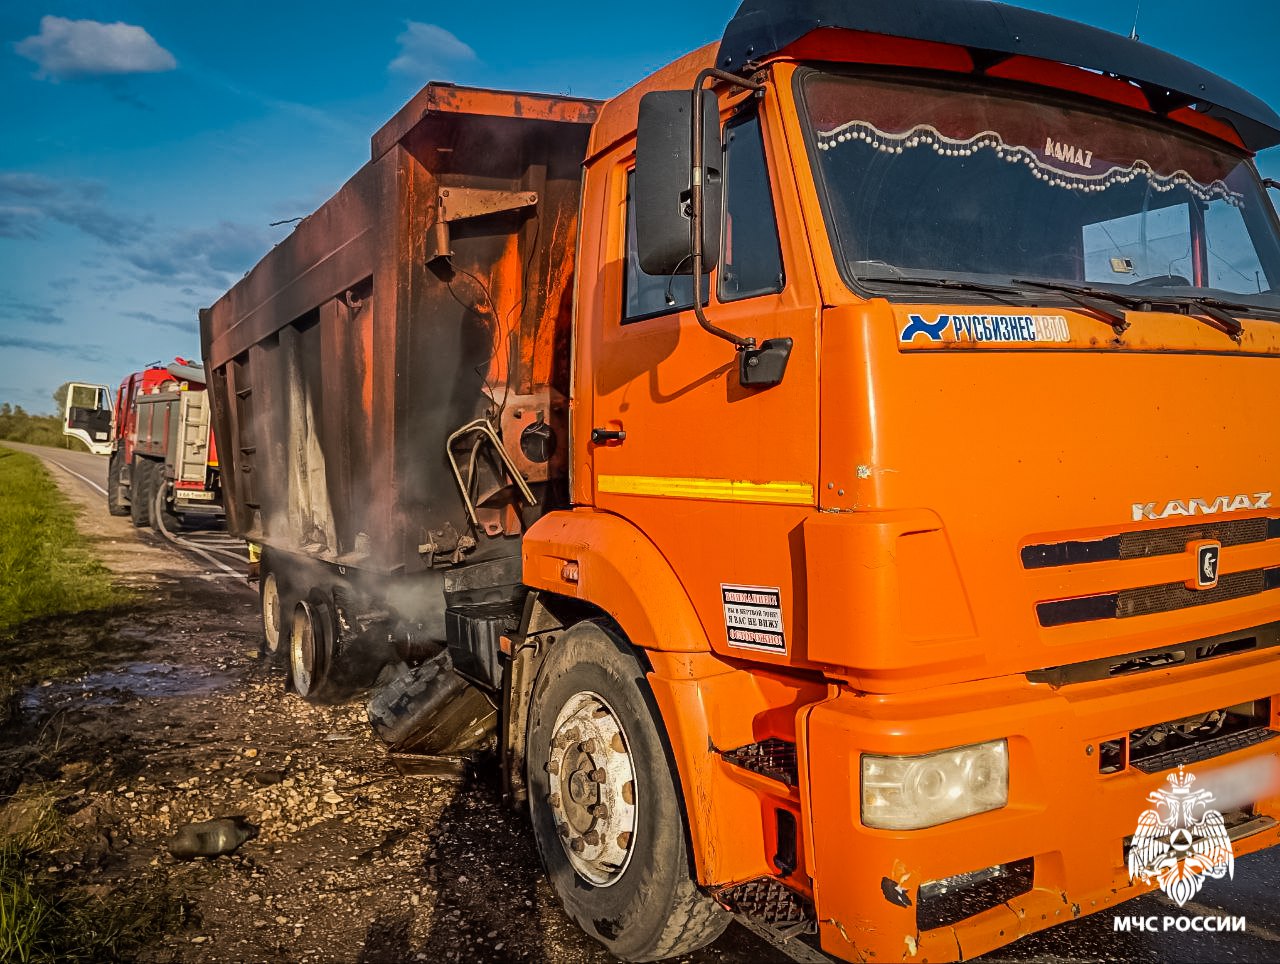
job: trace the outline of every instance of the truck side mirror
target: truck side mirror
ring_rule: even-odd
[[[650,92],[642,97],[639,108],[633,205],[635,210],[638,257],[641,269],[651,275],[692,274],[691,192],[694,175],[692,141],[693,96],[702,96],[703,189],[702,248],[703,270],[708,272],[716,266],[720,245],[722,191],[721,150],[718,101],[712,90],[693,92],[688,89]]]

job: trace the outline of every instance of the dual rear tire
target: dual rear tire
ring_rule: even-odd
[[[125,503],[122,484],[122,464],[123,456],[117,451],[112,453],[109,459],[107,481],[107,505],[110,516],[125,516],[130,515],[130,506]]]
[[[156,463],[147,458],[135,458],[131,471],[130,500],[129,513],[134,527],[142,528],[151,525],[151,512],[156,481]]]

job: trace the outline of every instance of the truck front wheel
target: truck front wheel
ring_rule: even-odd
[[[109,514],[113,516],[124,516],[130,514],[130,507],[124,503],[122,488],[122,456],[118,451],[111,454],[109,460],[107,480],[107,503]]]
[[[651,961],[687,953],[714,941],[729,923],[730,915],[698,890],[692,876],[686,841],[685,821],[675,774],[663,741],[660,717],[640,664],[621,639],[595,622],[578,623],[549,649],[533,691],[527,739],[527,774],[532,825],[547,874],[568,915],[587,933],[624,961]]]

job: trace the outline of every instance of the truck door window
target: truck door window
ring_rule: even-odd
[[[719,301],[732,301],[783,290],[784,279],[777,222],[770,187],[759,117],[754,112],[731,122],[725,128],[725,217],[718,285]]]
[[[664,276],[646,274],[639,266],[633,205],[634,171],[627,174],[626,250],[625,259],[623,311],[622,323],[626,324],[691,308],[693,304],[691,274]],[[710,286],[704,283],[703,290],[707,291]]]
[[[1208,278],[1208,287],[1237,294],[1263,293],[1270,286],[1258,252],[1249,241],[1250,235],[1260,229],[1248,224],[1250,219],[1261,220],[1262,212],[1243,209],[1220,200],[1209,202],[1204,215]]]

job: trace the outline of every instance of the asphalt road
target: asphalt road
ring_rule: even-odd
[[[4,446],[39,457],[48,464],[55,466],[99,493],[105,500],[108,463],[108,457],[95,455],[86,451],[61,450],[44,446],[30,445],[9,441],[2,441]]]
[[[1116,908],[1082,918],[1018,941],[978,960],[1045,964],[1102,961],[1195,964],[1208,961],[1250,962],[1280,962],[1280,847],[1237,859],[1232,879],[1208,880],[1194,900],[1180,908],[1157,891]],[[1242,933],[1217,933],[1168,931],[1116,933],[1114,922],[1117,915],[1147,918],[1245,916],[1248,928]],[[102,510],[105,514],[106,457],[6,442],[2,444],[36,455],[59,471],[65,472],[102,496]],[[222,532],[185,529],[176,535],[179,545],[204,557],[209,578],[217,578],[225,568],[244,572],[220,552],[230,552],[235,543]],[[757,954],[745,960],[777,959],[775,952],[761,944]],[[1088,814],[1080,814],[1080,832],[1088,833]],[[205,537],[223,542],[208,542],[202,551],[198,540]]]
[[[184,518],[182,527],[177,531],[156,531],[160,536],[192,555],[207,567],[205,575],[210,578],[243,578],[249,558],[245,543],[228,535],[225,524],[219,516],[190,514]],[[5,441],[0,444],[39,457],[56,472],[63,473],[100,499],[101,511],[106,512],[106,491],[108,458],[83,451],[65,450]]]

